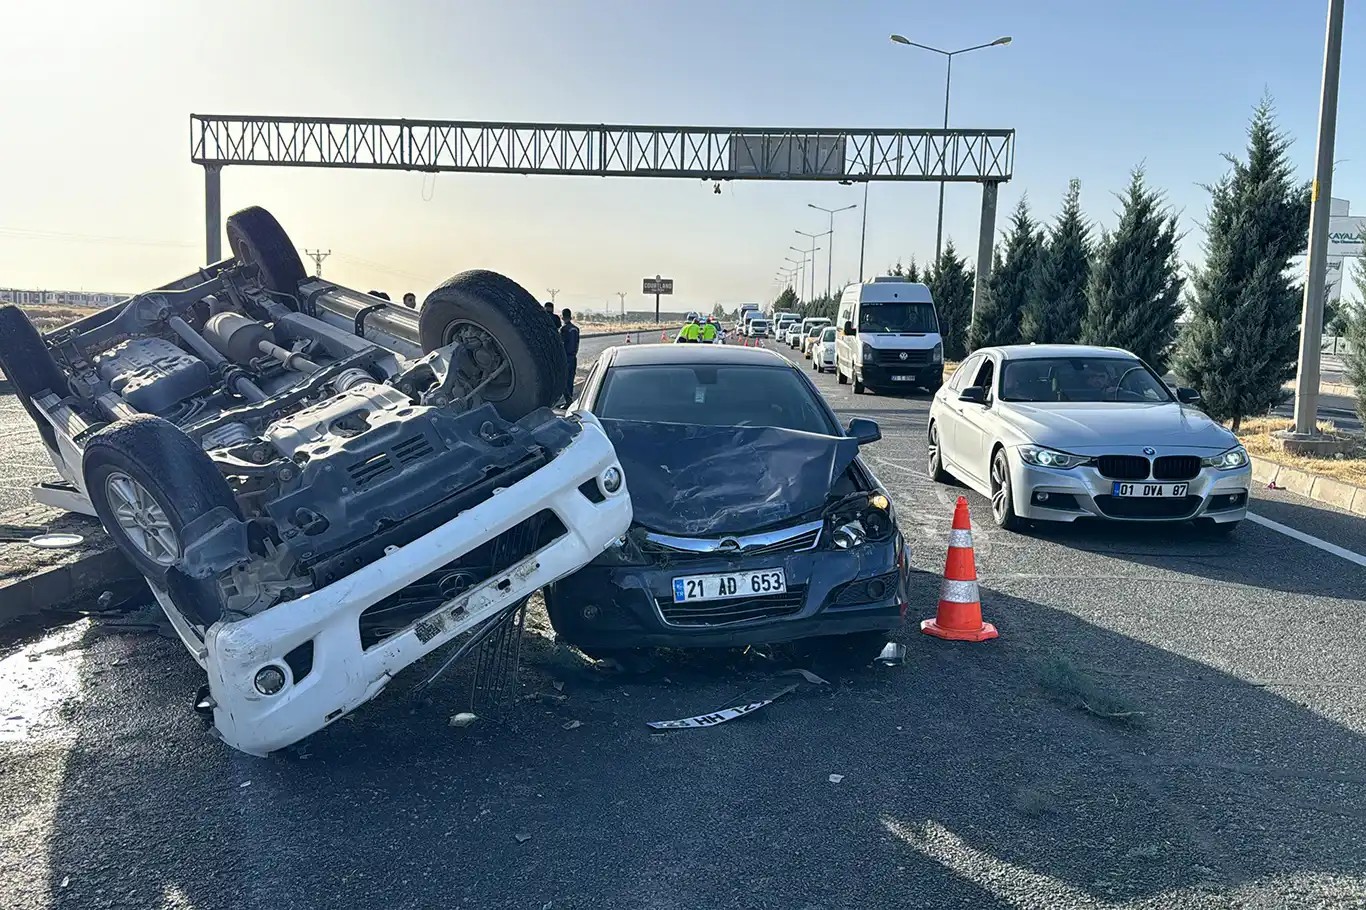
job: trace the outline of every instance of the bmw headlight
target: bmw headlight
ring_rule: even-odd
[[[1018,448],[1020,456],[1027,464],[1053,468],[1068,469],[1087,464],[1092,460],[1088,457],[1076,455],[1041,446],[1029,445],[1023,445]]]
[[[943,362],[943,347],[942,343],[937,343],[932,350],[931,361],[933,363],[939,364]]]
[[[1211,467],[1223,470],[1229,470],[1244,467],[1249,463],[1249,458],[1245,449],[1241,446],[1236,446],[1217,455],[1203,458],[1201,462],[1203,467]]]
[[[865,342],[861,346],[861,352],[862,362],[869,363],[873,361],[874,357],[873,348]]]

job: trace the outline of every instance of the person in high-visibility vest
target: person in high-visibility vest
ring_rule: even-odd
[[[717,335],[717,326],[713,320],[708,320],[705,324],[701,326],[701,341],[707,343],[713,343]]]
[[[699,341],[700,335],[700,329],[695,318],[681,328],[680,335],[681,340],[686,343],[695,343]]]

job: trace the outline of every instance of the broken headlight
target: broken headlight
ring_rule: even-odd
[[[896,531],[894,513],[890,500],[882,493],[861,493],[843,500],[827,512],[827,527],[831,544],[837,549],[853,549],[868,542],[879,542],[889,539]]]

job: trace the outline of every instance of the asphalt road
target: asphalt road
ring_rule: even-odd
[[[452,729],[446,719],[469,706],[469,675],[444,679],[416,706],[405,695],[422,673],[409,670],[378,700],[288,753],[257,760],[224,749],[188,709],[200,675],[177,641],[94,618],[54,624],[0,651],[0,713],[13,737],[0,748],[0,907],[188,907],[828,908],[841,907],[1359,907],[1366,903],[1366,568],[1250,522],[1228,540],[1210,540],[1183,529],[1056,529],[1012,536],[985,527],[987,503],[969,493],[986,617],[1001,628],[1000,640],[976,645],[946,643],[906,630],[907,662],[898,668],[808,665],[831,685],[806,685],[746,719],[707,730],[651,735],[645,721],[687,716],[750,700],[790,685],[788,655],[667,655],[643,678],[605,674],[554,641],[535,612],[524,643],[520,702],[502,717]],[[960,492],[924,476],[925,397],[856,396],[824,375],[816,380],[842,415],[877,418],[885,435],[865,456],[890,489],[920,570],[911,619],[932,615],[953,501]],[[1364,522],[1282,492],[1255,491],[1257,514],[1366,554]]]

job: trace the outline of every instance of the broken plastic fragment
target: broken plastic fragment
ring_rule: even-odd
[[[523,844],[527,842],[533,837],[530,833],[518,832],[514,836],[518,844]]]
[[[798,686],[792,685],[781,690],[765,700],[726,708],[716,712],[675,720],[647,722],[648,727],[658,730],[670,730],[708,728],[754,712],[772,703],[779,698],[795,690]]]
[[[784,671],[778,675],[789,676],[799,676],[809,683],[816,685],[829,685],[828,681],[808,670],[800,668],[796,668]]]
[[[251,786],[252,781],[248,780],[239,784],[239,788],[245,788]]]
[[[904,662],[905,652],[905,646],[896,642],[888,642],[875,660],[879,664],[887,666],[899,666]]]
[[[582,722],[576,719],[575,720],[571,720],[562,725],[562,729],[567,730],[573,730],[582,726]]]
[[[449,719],[449,726],[456,727],[464,727],[470,725],[478,719],[474,713],[468,712],[461,712],[453,715]]]
[[[831,773],[828,778],[829,782],[836,784],[840,783],[844,779],[844,775],[840,774],[835,774]]]

